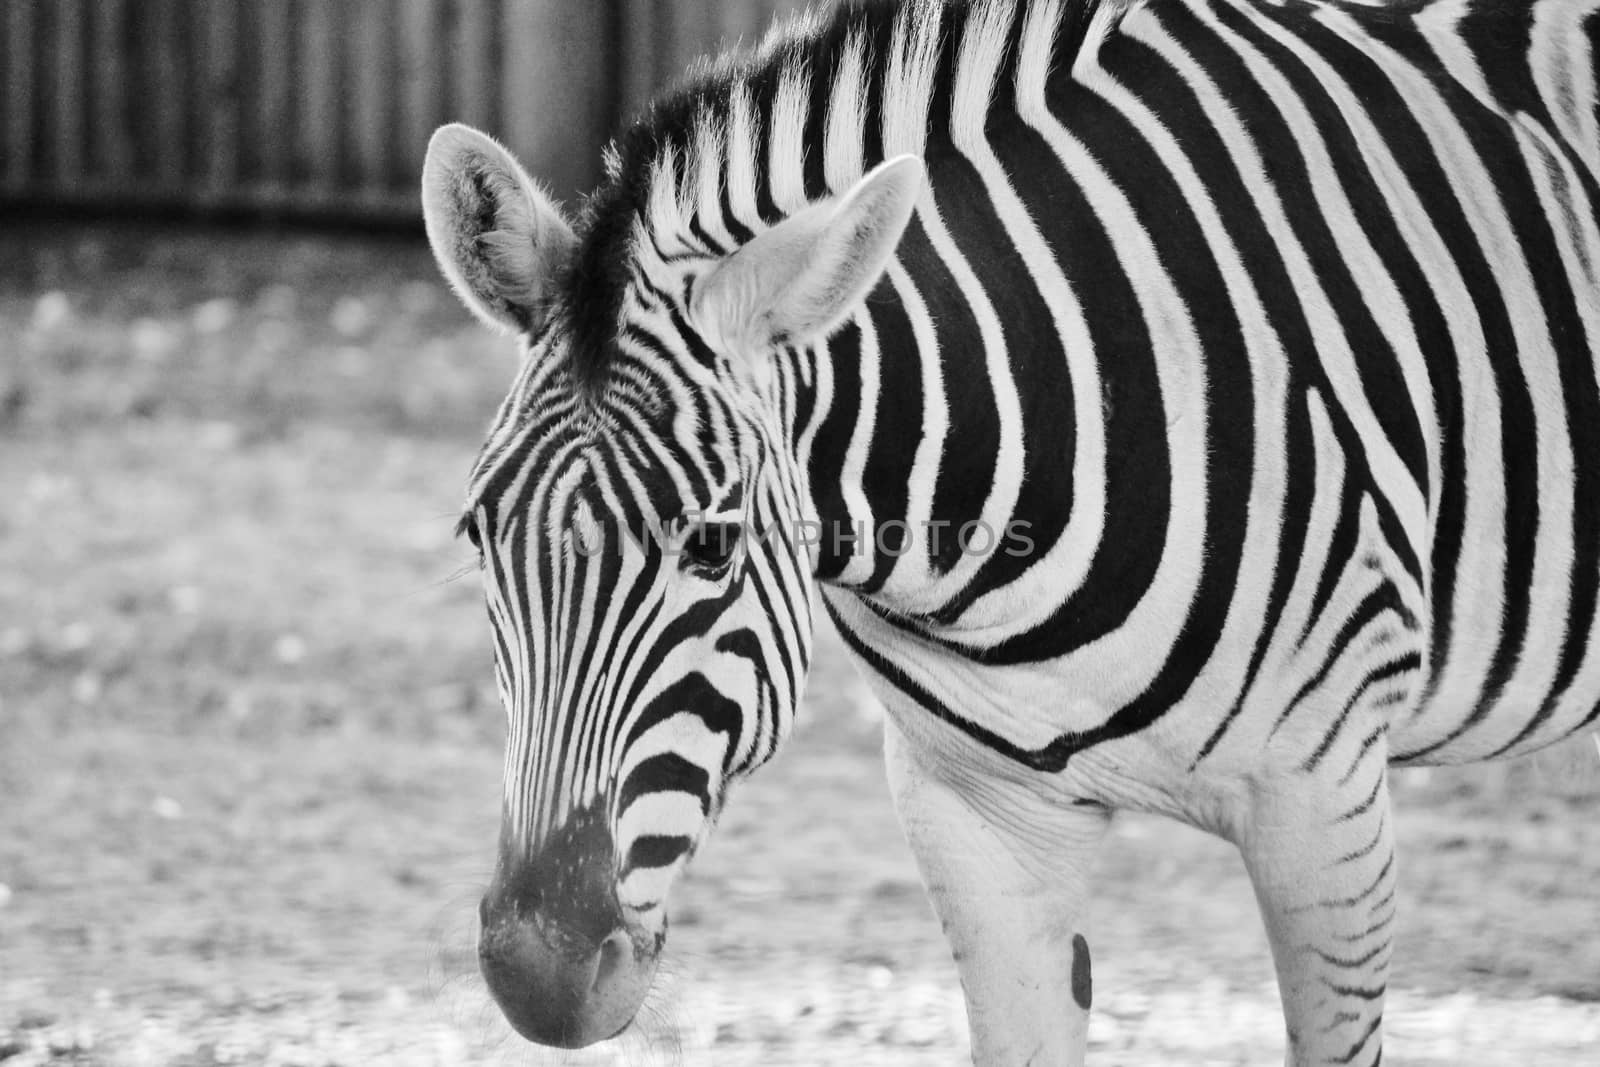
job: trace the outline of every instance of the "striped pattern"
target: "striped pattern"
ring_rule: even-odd
[[[530,846],[574,809],[608,802],[620,823],[621,879],[663,870],[637,898],[656,906],[677,863],[698,839],[727,779],[760,763],[788,728],[807,658],[811,579],[903,731],[929,762],[990,768],[1083,805],[1165,811],[1238,840],[1259,890],[1284,992],[1293,1063],[1377,1063],[1396,886],[1385,765],[1468,761],[1525,753],[1595,724],[1600,704],[1600,379],[1600,172],[1592,0],[1403,3],[1385,8],[1256,0],[978,0],[852,5],[774,36],[754,60],[716,67],[620,139],[579,230],[582,245],[474,477],[472,519],[482,532],[513,741],[506,765],[509,821]],[[831,339],[758,358],[709,348],[692,318],[693,286],[735,249],[810,202],[847,192],[878,162],[904,152],[924,157],[930,179],[894,263],[864,308]],[[790,531],[815,522],[821,543],[747,537],[725,573],[706,575],[636,551],[585,562],[558,546],[572,529],[613,530],[707,512]],[[974,1014],[1001,975],[963,970]],[[994,1027],[974,1024],[980,1061]]]
[[[532,856],[577,813],[599,813],[616,834],[620,902],[660,930],[666,889],[721,804],[723,783],[767,759],[791,727],[809,655],[812,622],[802,555],[782,536],[780,518],[798,509],[795,485],[766,479],[752,486],[749,468],[723,456],[759,458],[768,446],[748,415],[717,399],[710,367],[689,373],[671,339],[642,327],[629,332],[629,366],[610,383],[603,417],[582,400],[561,358],[540,358],[546,340],[536,340],[522,380],[509,398],[480,461],[464,526],[481,549],[501,694],[510,715],[505,814],[515,853]],[[704,522],[747,503],[751,520],[781,532],[763,541],[730,539],[738,555],[703,567],[694,562]],[[694,428],[692,448],[678,438],[686,426]]]

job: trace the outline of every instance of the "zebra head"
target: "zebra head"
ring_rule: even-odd
[[[462,527],[479,551],[493,634],[498,684],[509,719],[499,860],[480,910],[479,958],[488,986],[514,1028],[531,1040],[574,1048],[613,1036],[631,1022],[648,989],[666,932],[668,890],[716,818],[730,783],[768,759],[793,722],[810,650],[812,553],[803,534],[813,510],[789,437],[795,429],[795,390],[784,383],[778,354],[823,339],[859,305],[887,267],[921,186],[921,165],[910,158],[881,166],[847,195],[806,208],[733,247],[665,248],[649,228],[650,205],[624,191],[601,192],[575,229],[499,144],[463,126],[436,133],[423,172],[427,234],[445,276],[478,318],[521,337],[525,362],[475,467]]]

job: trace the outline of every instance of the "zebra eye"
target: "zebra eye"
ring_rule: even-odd
[[[475,551],[482,554],[482,540],[480,531],[475,517],[470,514],[462,517],[456,529],[456,536],[465,536]]]
[[[698,571],[719,572],[727,568],[737,551],[741,534],[741,523],[733,521],[706,521],[698,524],[690,530],[683,547],[684,560]]]

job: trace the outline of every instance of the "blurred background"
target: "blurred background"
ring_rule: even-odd
[[[473,915],[495,845],[503,727],[472,559],[449,535],[477,441],[515,367],[512,345],[477,328],[441,284],[423,242],[415,193],[425,139],[441,121],[466,120],[496,134],[569,201],[597,179],[600,145],[655,91],[720,42],[752,41],[789,3],[645,0],[0,0],[0,1065],[595,1064],[958,1064],[967,1041],[955,973],[892,816],[880,769],[878,711],[826,633],[796,740],[739,793],[676,898],[666,976],[637,1033],[611,1047],[570,1056],[528,1048],[507,1031],[474,973]],[[1389,1025],[1397,1063],[1591,1065],[1600,1042],[1600,775],[1587,740],[1510,765],[1397,776],[1406,912]],[[1096,928],[1096,1065],[1277,1063],[1283,1042],[1267,950],[1237,858],[1225,845],[1157,819],[1122,818],[1105,859]]]
[[[635,115],[654,93],[721,42],[751,41],[775,15],[803,5],[787,0],[7,0],[0,10],[0,190],[10,202],[154,210],[414,224],[416,176],[427,137],[440,123],[457,120],[493,130],[563,198],[589,188],[599,176],[599,148],[622,119]]]

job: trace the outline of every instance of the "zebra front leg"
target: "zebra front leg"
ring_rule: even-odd
[[[1077,1067],[1084,1062],[1091,983],[1089,949],[1083,931],[1092,862],[1110,819],[1109,811],[1099,806],[1067,807],[1050,803],[1023,786],[993,778],[905,737],[889,718],[886,723],[886,759],[897,812],[959,969],[971,1028],[973,1062],[983,1067],[1022,1065]]]
[[[1380,741],[1363,754],[1345,776],[1317,773],[1284,779],[1258,793],[1240,844],[1270,937],[1287,1028],[1289,1067],[1320,1065],[1375,1065],[1382,1059],[1382,1018],[1396,913],[1396,876],[1386,768],[1386,746]]]

